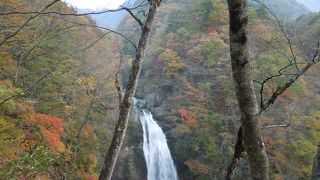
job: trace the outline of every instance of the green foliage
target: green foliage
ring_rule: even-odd
[[[12,177],[23,175],[21,176],[27,177],[31,176],[32,178],[33,173],[37,174],[38,173],[46,172],[50,169],[47,168],[53,165],[52,164],[54,160],[49,154],[46,148],[46,147],[41,146],[37,146],[31,153],[27,153],[22,155],[20,160],[18,161],[6,161],[4,165],[0,170],[1,174],[3,175],[2,177],[11,179]]]
[[[274,52],[272,52],[265,54],[261,55],[257,58],[255,62],[256,64],[256,68],[254,72],[254,75],[255,79],[261,80],[265,80],[262,78],[269,77],[267,76],[278,74],[278,72],[281,68],[286,67],[287,63],[288,65],[288,61],[286,58],[279,54]],[[276,82],[280,84],[282,83],[283,84],[286,80],[285,76],[280,77],[276,78],[275,77]],[[290,68],[287,68],[285,72],[290,72],[295,67],[291,66]]]
[[[280,67],[285,67],[286,64],[287,66],[288,61],[286,58],[281,55],[277,53],[273,52],[271,52],[267,54],[264,54],[258,57],[256,61],[257,65],[258,65],[259,71],[261,71],[265,73],[270,72],[270,73],[274,73],[278,71]]]
[[[198,87],[202,90],[210,90],[211,84],[210,82],[205,82],[207,83],[197,83]]]
[[[200,49],[201,53],[204,58],[202,61],[203,61],[204,65],[209,67],[217,63],[217,62],[223,55],[227,48],[227,46],[217,33],[214,33],[210,35],[208,39],[203,39],[200,43]]]
[[[308,21],[308,25],[313,25],[320,20],[320,14],[316,14]]]
[[[7,80],[3,80],[2,82],[0,79],[0,100],[4,100],[6,98],[19,93],[22,92],[19,89],[19,88],[14,87],[12,83],[10,82],[12,81]]]
[[[165,50],[159,57],[159,58],[165,65],[165,72],[170,73],[174,73],[178,72],[178,71],[183,69],[185,65],[183,62],[183,60],[179,57],[177,53],[169,49],[165,49]]]
[[[191,10],[192,13],[196,19],[197,23],[201,24],[201,26],[207,27],[208,25],[209,14],[213,11],[212,0],[198,0],[200,1],[196,1],[196,2],[193,6]]]
[[[181,159],[190,159],[202,156],[206,158],[204,160],[210,161],[211,160],[216,156],[215,147],[213,139],[200,128],[198,127],[188,136],[180,141],[179,142],[175,149],[176,153],[180,156]]]
[[[98,103],[102,98],[95,98],[95,105],[92,109],[88,121],[79,137],[77,137],[78,129],[83,122],[90,103],[91,94],[98,91],[103,95],[115,92],[114,84],[111,80],[115,73],[117,67],[115,61],[119,58],[113,53],[118,46],[114,37],[107,40],[101,39],[95,46],[87,47],[101,36],[102,32],[96,29],[73,26],[68,22],[47,16],[39,16],[28,23],[27,27],[22,30],[7,43],[1,47],[0,58],[0,102],[7,98],[12,98],[0,106],[0,177],[6,179],[55,179],[62,173],[69,179],[84,179],[90,176],[94,177],[100,169],[97,162],[97,156],[102,157],[107,147],[103,144],[98,147],[96,141],[104,142],[108,141],[106,134],[112,132],[112,128],[103,128],[100,123],[112,115],[112,108],[107,110]],[[49,1],[33,0],[27,3],[21,0],[0,2],[0,9],[10,12],[13,8],[18,11],[37,11],[45,6]],[[28,16],[18,15],[0,17],[1,23],[0,39],[3,40],[4,36],[10,33],[2,31],[8,28],[17,27],[25,22]],[[75,13],[73,9],[69,8],[66,3],[56,2],[49,10],[65,13]],[[70,17],[69,21],[76,21],[83,24],[93,25],[93,21],[85,17]],[[90,80],[86,85],[77,83],[76,79],[83,76],[95,77],[93,85]],[[116,104],[117,98],[109,98],[104,104]],[[88,90],[82,87],[90,86]],[[107,77],[111,81],[106,82]]]
[[[227,5],[223,2],[220,0],[216,0],[212,2],[211,6],[213,9],[210,13],[208,18],[210,25],[213,25],[217,27],[225,25],[229,24],[228,23],[228,14]]]
[[[44,113],[44,112],[48,112],[55,109],[60,107],[64,105],[65,103],[63,99],[64,98],[58,97],[50,97],[48,98],[44,98],[42,101],[42,102],[37,103],[35,106],[39,112]]]
[[[178,103],[180,107],[188,107],[192,104],[191,103],[189,100],[184,98],[185,99],[180,99],[180,101]]]
[[[295,83],[288,89],[288,93],[289,92],[297,94],[304,94],[306,90],[305,87],[301,82],[302,81],[299,81]]]
[[[191,20],[184,17],[188,14],[186,12],[182,11],[172,11],[169,16],[167,28],[167,32],[176,32],[179,28],[188,27],[188,26],[191,22]]]
[[[12,59],[11,55],[7,54],[4,54],[0,53],[0,77],[1,79],[5,79],[9,77],[11,77],[13,76],[16,69],[17,63]]]
[[[270,19],[270,17],[269,13],[265,7],[261,6],[259,6],[256,10],[257,14],[259,18],[259,19],[268,20]]]
[[[210,124],[210,127],[212,127],[216,129],[218,129],[222,127],[223,127],[222,121],[219,119],[219,115],[215,113],[209,113],[207,114],[201,113],[199,117],[199,120],[200,118],[201,122],[205,122]]]
[[[32,171],[37,172],[42,172],[46,171],[47,167],[51,165],[52,164],[54,160],[53,159],[49,154],[47,148],[46,148],[42,146],[38,146],[33,150],[31,154],[27,154],[22,157],[21,160],[21,165],[18,165],[18,167],[22,167],[21,169],[17,170],[15,170],[15,174],[17,172],[21,172],[24,174],[32,172]]]
[[[293,20],[294,20],[299,17],[310,12],[306,7],[296,1],[286,0],[279,1],[277,0],[269,0],[267,4],[277,15],[279,17],[287,18]],[[259,6],[261,5],[253,1],[248,1],[253,5],[257,7],[261,7]]]
[[[10,147],[12,142],[11,143],[11,139],[15,139],[16,137],[20,135],[21,131],[20,133],[16,128],[15,130],[15,124],[7,121],[2,115],[0,118],[0,133],[1,137],[0,142],[0,152],[2,156],[6,154]]]
[[[176,40],[180,43],[183,43],[187,41],[187,39],[188,41],[190,37],[190,33],[188,29],[184,27],[177,29],[176,34],[176,38],[175,36]]]

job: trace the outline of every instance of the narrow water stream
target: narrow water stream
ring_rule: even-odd
[[[139,118],[142,125],[143,131],[143,149],[147,167],[148,175],[148,180],[177,180],[177,174],[175,166],[167,144],[166,138],[164,133],[160,127],[157,123],[153,118],[151,112],[144,110],[139,110]]]

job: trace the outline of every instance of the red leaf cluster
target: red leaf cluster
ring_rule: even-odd
[[[96,176],[90,175],[88,177],[87,175],[87,180],[96,180],[98,178],[94,177]]]
[[[38,127],[39,127],[42,137],[48,144],[50,150],[59,152],[64,151],[65,147],[60,137],[62,132],[64,131],[63,124],[63,120],[60,118],[53,116],[46,115],[44,114],[32,113],[28,118],[27,123],[30,125],[34,125]]]
[[[184,120],[185,124],[192,126],[198,124],[198,120],[197,119],[196,114],[190,111],[185,108],[181,108],[180,107],[179,112],[181,116]]]

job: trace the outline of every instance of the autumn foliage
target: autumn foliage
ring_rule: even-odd
[[[189,160],[184,163],[190,168],[190,170],[196,174],[209,174],[210,170],[210,167],[204,164],[198,160]]]
[[[181,108],[180,107],[179,112],[185,123],[186,124],[192,126],[198,124],[198,120],[197,119],[196,114],[190,111],[185,108]]]
[[[28,117],[26,123],[30,126],[35,126],[39,128],[41,134],[43,139],[47,142],[50,150],[56,152],[63,152],[65,148],[65,147],[60,137],[62,132],[64,131],[63,124],[63,120],[60,118],[43,114],[33,113],[31,113]],[[25,135],[30,137],[30,132],[24,134],[27,134]]]
[[[173,73],[183,69],[185,66],[182,59],[179,57],[178,53],[175,52],[169,49],[165,49],[165,50],[159,57],[162,62],[164,62],[165,66],[165,68],[164,68],[167,73]]]

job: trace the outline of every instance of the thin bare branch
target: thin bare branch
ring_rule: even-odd
[[[263,6],[275,19],[280,29],[280,30],[283,34],[285,38],[288,43],[289,47],[293,62],[294,62],[293,64],[295,65],[296,69],[299,72],[300,71],[299,68],[296,63],[297,63],[296,55],[295,54],[293,48],[293,46],[289,37],[285,30],[285,29],[281,23],[275,12],[269,7],[265,4],[261,2],[258,0],[253,0]]]
[[[278,125],[269,125],[265,127],[267,128],[271,128],[284,127],[289,127],[290,126],[289,122],[288,124]]]
[[[39,12],[32,16],[27,19],[16,31],[9,35],[4,38],[0,43],[0,47],[1,47],[10,39],[15,36],[30,22],[37,17],[43,12],[50,7],[56,3],[60,1],[61,0],[54,0],[54,1],[47,5]]]
[[[132,17],[133,18],[135,19],[141,28],[143,27],[144,23],[135,15],[133,13],[130,9],[126,8],[125,9]]]
[[[137,47],[135,43],[127,37],[124,35],[118,32],[111,29],[95,25],[87,24],[76,22],[69,20],[66,19],[62,17],[60,18],[63,19],[63,20],[72,24],[86,27],[91,27],[105,30],[111,32],[109,33],[113,33],[117,35],[118,35],[128,41],[135,49],[137,52]]]
[[[122,102],[123,96],[123,91],[121,86],[119,82],[119,79],[122,61],[123,56],[121,52],[120,53],[120,57],[119,62],[118,69],[115,76],[115,86],[117,90],[118,94],[119,108],[120,108]]]
[[[14,98],[22,95],[27,92],[31,90],[41,82],[45,79],[56,70],[56,67],[53,68],[48,72],[40,78],[30,86],[22,91],[23,92],[20,92],[14,95],[8,97],[4,99],[0,102],[0,106],[7,102],[8,101]]]
[[[105,33],[97,39],[92,43],[86,47],[79,50],[75,51],[75,53],[82,52],[89,49],[99,42],[101,40],[106,36],[111,33],[110,31]]]
[[[260,114],[265,111],[268,107],[272,105],[279,96],[285,91],[295,82],[309,70],[312,66],[318,62],[319,62],[319,42],[316,47],[317,47],[313,55],[313,58],[305,65],[303,69],[292,78],[285,83],[284,85],[277,87],[276,91],[274,92],[273,93],[269,99],[260,107],[259,114]]]
[[[290,114],[289,119],[289,120],[286,124],[274,125],[270,125],[266,126],[266,128],[270,128],[285,127],[289,127],[291,124],[295,110],[296,109],[293,109]]]
[[[4,12],[0,12],[0,16],[9,15],[13,15],[17,14],[22,15],[34,14],[39,15],[52,15],[69,16],[82,16],[93,15],[97,15],[106,13],[111,12],[116,12],[125,10],[125,8],[130,9],[128,10],[133,10],[138,9],[138,8],[147,6],[150,3],[146,3],[142,2],[141,3],[135,6],[130,8],[126,7],[121,7],[117,9],[109,9],[97,12],[93,11],[94,12],[82,13],[65,13],[54,11],[45,11],[47,12],[41,11],[28,11],[26,12],[18,11]],[[57,0],[55,1],[59,1],[61,0]]]
[[[14,83],[12,84],[16,85],[18,82],[20,68],[22,68],[22,66],[27,57],[38,47],[41,43],[42,42],[47,38],[47,36],[52,29],[54,25],[54,21],[53,20],[50,24],[50,25],[42,36],[43,37],[40,37],[38,41],[34,44],[26,51],[21,54],[19,60],[17,64],[17,68],[16,69]]]
[[[82,130],[85,125],[86,125],[88,120],[89,120],[90,115],[94,105],[96,102],[97,96],[99,95],[99,91],[96,89],[94,94],[92,98],[91,96],[91,99],[89,107],[86,113],[86,115],[79,129],[77,134],[77,138],[79,138]],[[90,96],[88,93],[87,94]]]

